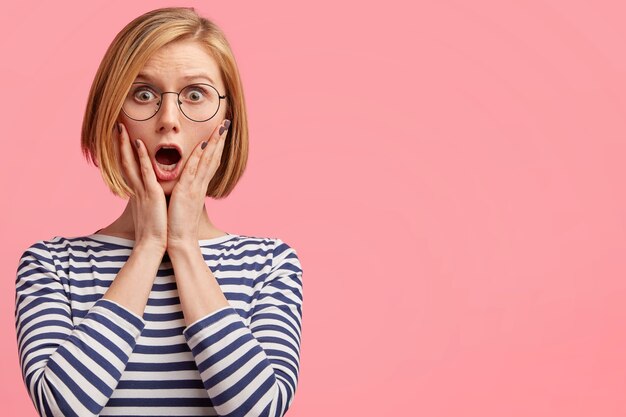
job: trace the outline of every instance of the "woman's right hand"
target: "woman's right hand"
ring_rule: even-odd
[[[135,193],[130,199],[134,224],[135,236],[135,246],[146,243],[155,245],[165,251],[167,246],[167,207],[165,195],[163,190],[158,182],[144,143],[139,139],[133,139],[132,144],[125,126],[121,122],[117,122],[121,132],[116,129],[121,149],[121,163],[125,180]],[[139,143],[139,149],[135,144]]]

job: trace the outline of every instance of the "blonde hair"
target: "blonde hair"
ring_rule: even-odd
[[[248,153],[248,125],[243,90],[237,66],[230,46],[223,32],[211,21],[198,15],[194,8],[168,7],[150,11],[134,19],[119,32],[109,47],[98,69],[90,90],[82,126],[81,147],[85,158],[99,168],[105,183],[115,195],[125,198],[135,194],[123,178],[118,143],[112,140],[113,129],[120,113],[125,97],[138,74],[150,57],[160,48],[174,41],[190,40],[199,42],[217,62],[225,87],[227,109],[225,117],[231,121],[218,170],[209,184],[206,195],[217,199],[225,197],[231,192],[243,174],[246,166]]]

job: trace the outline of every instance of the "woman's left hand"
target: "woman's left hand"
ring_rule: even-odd
[[[200,220],[203,214],[206,194],[208,186],[219,166],[230,121],[225,120],[220,126],[216,127],[205,148],[201,146],[203,142],[198,144],[190,156],[177,183],[172,191],[168,207],[167,234],[167,246],[171,247],[189,244],[197,245]]]

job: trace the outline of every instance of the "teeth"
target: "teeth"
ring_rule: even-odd
[[[170,171],[174,170],[177,164],[177,163],[169,165],[165,165],[160,163],[157,161],[155,161],[158,166],[163,170],[166,171]]]

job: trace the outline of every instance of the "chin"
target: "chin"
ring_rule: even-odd
[[[167,182],[159,182],[160,185],[163,190],[166,197],[167,197],[171,196],[173,189],[176,184],[177,183],[173,181],[169,181]]]

